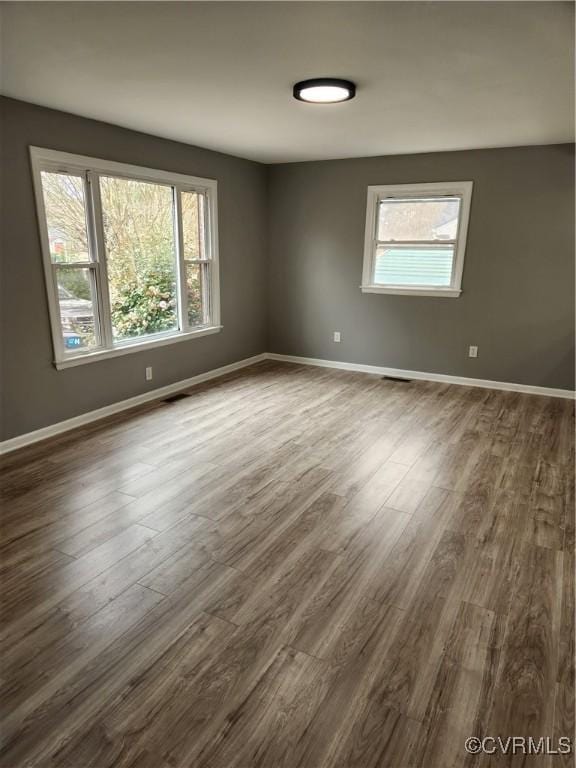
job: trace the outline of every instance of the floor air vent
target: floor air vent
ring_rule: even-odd
[[[179,393],[168,397],[163,400],[164,403],[170,404],[179,401],[188,397],[189,397],[189,394],[185,393]]]
[[[413,381],[410,379],[400,377],[390,376],[383,376],[382,379],[385,380],[403,383],[410,383]]]

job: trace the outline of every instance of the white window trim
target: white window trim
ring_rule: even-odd
[[[221,330],[218,234],[217,180],[197,177],[31,146],[30,154],[52,335],[54,354],[54,364],[58,370],[79,365],[217,333]],[[58,299],[49,244],[41,176],[43,170],[81,174],[86,180],[86,206],[95,206],[96,214],[88,217],[88,235],[97,260],[96,270],[100,270],[100,283],[106,277],[106,262],[99,210],[100,203],[97,179],[99,175],[109,175],[165,184],[179,191],[195,191],[205,193],[208,222],[206,246],[211,263],[210,306],[210,325],[197,328],[188,328],[186,318],[179,316],[181,329],[118,343],[112,348],[112,340],[108,337],[109,313],[107,286],[99,292],[96,311],[105,321],[100,323],[103,347],[79,353],[67,353],[64,348]],[[176,215],[177,264],[180,288],[183,268],[181,217]],[[88,195],[89,184],[93,185],[92,193]],[[183,314],[180,299],[179,310]]]
[[[465,181],[463,182],[429,183],[394,185],[376,185],[368,187],[362,282],[361,287],[362,292],[369,293],[415,296],[449,297],[454,298],[460,296],[470,210],[473,182]],[[373,280],[377,240],[376,236],[378,203],[383,199],[399,197],[406,198],[433,197],[436,196],[457,196],[461,198],[460,211],[451,283],[448,287],[418,286],[402,286],[375,284]]]

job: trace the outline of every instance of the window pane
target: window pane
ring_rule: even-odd
[[[381,284],[403,286],[450,286],[454,249],[452,245],[442,246],[415,247],[407,246],[377,246],[376,253],[374,283]]]
[[[64,347],[66,351],[76,351],[95,347],[99,344],[95,309],[97,305],[92,270],[88,268],[69,268],[63,267],[57,269],[57,286]]]
[[[107,177],[101,177],[100,181],[105,245],[106,245],[113,337],[119,341],[178,329],[176,252],[173,217],[173,191],[171,187],[139,181]]]
[[[189,260],[205,258],[204,239],[204,196],[197,192],[181,192],[182,210],[183,236],[184,258]]]
[[[41,171],[42,185],[47,224],[49,246],[52,262],[59,263],[83,262],[90,261],[86,220],[86,214],[84,190],[84,182],[82,177],[65,174]]]
[[[186,281],[188,321],[190,326],[194,326],[205,325],[207,322],[205,300],[205,287],[207,283],[207,274],[208,264],[202,264],[186,263]]]
[[[380,201],[378,208],[378,228],[377,239],[385,241],[396,240],[403,241],[456,239],[460,202],[459,198],[452,197],[425,200],[389,199]]]

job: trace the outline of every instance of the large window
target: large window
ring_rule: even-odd
[[[460,295],[472,186],[472,182],[390,186],[373,186],[368,188],[368,197],[362,290],[366,292],[456,297]]]
[[[220,329],[218,282],[216,182],[32,147],[31,152],[37,200],[56,363],[59,368],[131,351],[215,332]]]

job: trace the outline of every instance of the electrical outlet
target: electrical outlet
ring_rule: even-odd
[[[478,354],[478,346],[472,345],[470,346],[469,347],[469,353],[468,353],[470,358],[477,358]]]
[[[146,367],[145,372],[145,377],[146,381],[151,381],[153,378],[153,371],[152,367]]]
[[[333,334],[333,341],[337,343],[341,342],[341,333],[337,331],[336,330]]]

